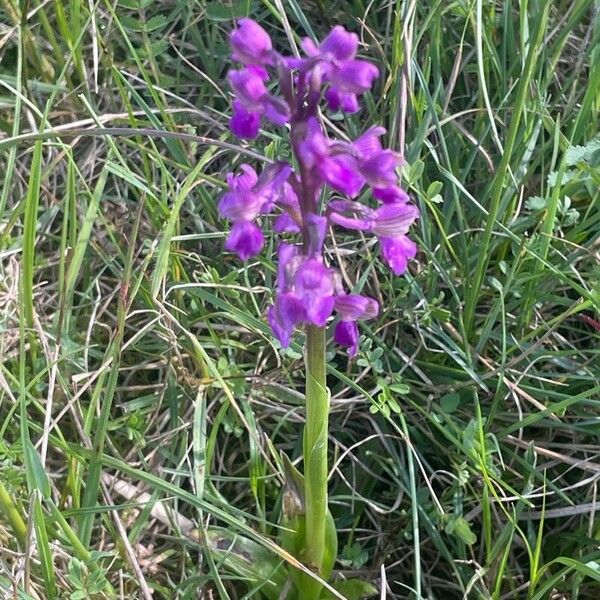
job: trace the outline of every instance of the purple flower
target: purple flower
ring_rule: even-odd
[[[240,221],[233,224],[228,237],[225,243],[225,248],[230,251],[237,253],[241,260],[246,260],[260,253],[264,245],[264,237],[261,229],[251,222],[247,221]]]
[[[338,321],[334,330],[334,342],[342,346],[347,348],[348,356],[353,359],[358,354],[358,343],[359,335],[357,323],[353,321]]]
[[[284,293],[277,296],[273,305],[270,306],[267,312],[267,319],[272,329],[274,334],[279,341],[282,347],[288,347],[295,327],[304,322],[306,314],[304,305],[300,299],[292,293]]]
[[[339,110],[350,114],[358,112],[360,108],[356,94],[345,92],[335,87],[330,87],[325,93],[325,98],[330,109],[335,111]]]
[[[357,111],[359,107],[357,96],[371,88],[373,82],[378,76],[378,69],[371,63],[361,60],[355,60],[356,53],[358,48],[358,35],[346,31],[342,26],[336,26],[323,41],[318,45],[308,38],[303,39],[302,46],[304,51],[312,60],[313,70],[318,70],[317,82],[326,81],[331,82],[331,87],[324,94],[329,107],[333,110],[339,110],[352,113]]]
[[[245,139],[253,139],[257,137],[260,126],[260,113],[247,111],[243,104],[238,100],[234,100],[233,105],[233,114],[230,120],[230,129],[237,137]]]
[[[406,191],[396,185],[392,185],[384,188],[373,188],[373,196],[377,199],[386,204],[399,203],[406,203],[410,201],[410,198]]]
[[[341,63],[345,61],[351,60],[355,57],[358,47],[358,35],[348,32],[340,25],[334,27],[331,31],[321,43],[317,45],[309,38],[305,38],[302,42],[302,48],[308,57],[318,57],[327,61]]]
[[[332,222],[351,230],[368,231],[379,237],[387,237],[391,238],[404,236],[414,221],[418,218],[419,212],[416,206],[406,203],[385,204],[374,210],[356,202],[341,200],[334,200],[329,203],[329,217]],[[349,217],[347,213],[354,215]]]
[[[372,224],[370,230],[379,237],[385,237],[394,238],[404,236],[408,231],[413,222],[419,217],[419,211],[417,207],[411,204],[405,203],[396,203],[394,204],[386,204],[374,211]]]
[[[238,21],[238,28],[232,31],[230,35],[230,43],[232,50],[232,58],[246,65],[267,65],[272,63],[272,42],[267,32],[257,23],[253,20],[248,18],[243,18]]]
[[[331,314],[333,310],[335,300],[333,294],[333,280],[331,272],[317,259],[312,258],[303,262],[296,272],[294,279],[295,292],[302,302],[305,308],[307,321],[318,326],[323,326]]]
[[[290,187],[285,187],[287,179],[291,172],[291,167],[285,163],[277,163],[265,169],[259,179],[253,168],[246,164],[241,165],[241,173],[237,175],[230,173],[227,177],[229,189],[221,198],[218,209],[221,217],[229,219],[235,222],[240,221],[252,221],[260,215],[271,211],[275,202],[282,196],[294,193]]]
[[[358,165],[355,158],[348,153],[344,152],[344,147],[331,142],[323,133],[320,125],[316,117],[311,117],[306,124],[304,137],[298,146],[298,152],[299,156],[307,167],[315,169],[320,178],[326,182],[334,189],[351,197],[355,197],[360,191],[364,184],[364,180],[358,171]]]
[[[372,298],[356,294],[344,294],[336,297],[335,302],[335,309],[342,320],[349,321],[363,320],[376,317],[379,311],[379,306],[376,300]]]
[[[332,71],[329,77],[333,87],[347,93],[359,95],[370,89],[375,79],[379,76],[379,72],[376,66],[367,61],[359,60],[352,60],[344,63],[339,68]]]
[[[227,189],[219,201],[219,214],[233,223],[224,247],[246,260],[259,253],[265,244],[264,235],[256,222],[259,217],[277,212],[272,228],[276,234],[302,234],[302,244],[279,243],[275,298],[266,315],[274,334],[284,347],[288,346],[295,328],[309,324],[323,328],[335,310],[339,319],[334,331],[334,341],[347,348],[350,358],[357,355],[359,334],[357,321],[376,317],[379,312],[378,301],[362,295],[344,293],[340,272],[324,263],[323,249],[328,227],[334,224],[353,230],[373,234],[380,240],[382,260],[397,274],[403,273],[416,253],[416,246],[406,235],[419,213],[399,184],[397,168],[404,161],[400,155],[383,147],[381,139],[386,130],[378,125],[373,127],[351,142],[330,138],[318,118],[319,103],[323,99],[331,109],[346,112],[358,112],[360,95],[369,90],[379,72],[372,63],[357,58],[359,38],[338,25],[318,44],[306,38],[301,44],[307,58],[285,57],[275,51],[268,33],[252,19],[240,19],[237,29],[230,34],[232,57],[243,65],[227,74],[234,97],[230,129],[238,138],[253,139],[259,134],[262,118],[280,126],[289,124],[291,148],[298,167],[296,173],[287,162],[277,162],[264,168],[259,177],[251,165],[243,164],[238,172],[227,174]],[[372,208],[354,200],[367,184],[379,206]],[[328,200],[323,191],[326,185],[345,197]],[[272,75],[279,81],[281,97],[273,94],[269,82]]]
[[[359,333],[356,321],[368,319],[376,317],[379,311],[379,306],[376,300],[365,296],[354,294],[343,294],[336,297],[335,302],[335,309],[340,316],[340,320],[336,326],[334,332],[334,341],[340,345],[348,348],[348,355],[352,358],[357,355]]]
[[[416,244],[406,236],[401,236],[397,238],[381,238],[380,240],[382,257],[396,276],[403,274],[406,270],[409,260],[413,259],[416,255],[417,249]]]
[[[268,72],[261,66],[252,65],[240,70],[231,70],[228,74],[229,83],[236,96],[234,103],[234,114],[230,122],[230,128],[235,135],[251,139],[257,136],[261,115],[276,125],[283,125],[289,121],[291,111],[285,101],[270,94],[264,84],[268,79]]]

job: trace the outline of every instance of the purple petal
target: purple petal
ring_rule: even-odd
[[[284,293],[277,296],[274,304],[268,309],[267,318],[275,336],[279,341],[283,347],[288,347],[294,328],[305,320],[305,311],[302,303],[293,293]]]
[[[345,228],[358,231],[371,231],[375,214],[375,211],[358,202],[345,200],[331,200],[328,205],[328,214],[330,221]],[[345,214],[349,212],[352,216]]]
[[[333,290],[333,280],[331,272],[317,259],[307,259],[297,270],[294,278],[294,282],[297,296],[301,299],[305,307],[308,321],[318,326],[323,326],[333,310],[334,303]]]
[[[319,327],[323,327],[333,311],[335,301],[333,296],[327,296],[325,297],[316,298],[306,305],[307,321]]]
[[[324,136],[319,121],[314,117],[310,117],[306,123],[305,130],[302,136],[302,140],[298,145],[298,158],[306,167],[310,168],[320,161],[320,157],[326,155],[329,149],[329,140]]]
[[[356,294],[348,294],[335,297],[335,309],[340,315],[342,321],[352,321],[369,319],[376,317],[379,311],[379,306],[377,301],[372,298]]]
[[[319,56],[320,52],[319,48],[310,38],[306,37],[301,41],[301,47],[307,56],[312,57]]]
[[[307,238],[305,243],[306,247],[306,253],[310,256],[321,255],[324,241],[327,229],[327,218],[310,213],[306,219],[306,226]]]
[[[398,203],[394,204],[384,204],[374,211],[375,216],[372,228],[372,232],[379,237],[390,238],[394,238],[402,236],[406,234],[411,225],[419,217],[419,211],[417,207],[408,203]]]
[[[277,290],[280,292],[286,291],[292,287],[293,281],[292,282],[293,275],[290,273],[291,269],[287,267],[294,261],[298,254],[298,247],[294,245],[283,242],[278,246],[278,263]]]
[[[247,64],[270,64],[271,58],[272,42],[267,32],[257,23],[253,20],[248,18],[244,18],[239,20],[237,29],[233,30],[230,35],[230,44],[232,48],[234,60]]]
[[[365,160],[360,161],[360,172],[370,185],[374,187],[385,187],[397,183],[398,177],[395,171],[396,167],[402,164],[403,160],[400,155],[390,150],[384,150],[375,153]]]
[[[368,61],[360,60],[353,60],[343,63],[336,71],[332,78],[332,83],[345,91],[360,94],[370,89],[374,80],[378,77],[379,73],[377,67]]]
[[[337,87],[330,87],[325,93],[325,98],[330,109],[335,111],[339,110],[343,112],[352,114],[357,112],[360,108],[356,94],[339,90]]]
[[[358,47],[358,36],[345,30],[343,27],[338,25],[334,27],[331,31],[321,43],[318,49],[323,53],[328,55],[334,59],[341,62],[353,59],[356,54]]]
[[[409,260],[413,259],[416,255],[417,249],[416,244],[406,236],[402,236],[397,238],[381,238],[380,240],[382,257],[391,269],[395,275],[400,275],[405,272]]]
[[[225,244],[225,248],[229,251],[237,253],[240,258],[245,261],[251,257],[257,255],[262,249],[264,245],[264,237],[259,227],[252,223],[247,221],[241,221],[233,224]]]
[[[264,114],[267,119],[273,123],[280,126],[286,124],[290,119],[290,109],[287,103],[283,100],[274,96],[269,95],[264,101],[263,105],[264,107]]]
[[[398,186],[392,184],[392,186],[381,188],[373,188],[373,196],[377,199],[386,204],[399,203],[404,203],[409,202],[410,198],[407,192]]]
[[[350,197],[356,197],[364,185],[364,180],[358,170],[357,164],[354,158],[348,155],[340,154],[338,155],[321,157],[321,161],[317,165],[320,175],[332,188]]]
[[[235,99],[233,113],[229,123],[230,129],[235,136],[244,139],[253,139],[257,137],[260,127],[260,114],[255,112],[248,111]]]
[[[359,335],[358,328],[355,322],[351,321],[342,321],[344,320],[338,322],[334,330],[334,342],[342,346],[347,348],[348,356],[353,359],[358,354],[358,341]]]
[[[273,226],[273,230],[277,233],[299,233],[301,229],[288,213],[284,212],[275,219]]]
[[[218,211],[221,218],[229,219],[235,222],[240,221],[252,221],[260,214],[261,208],[264,201],[258,193],[248,190],[237,192],[227,192],[222,196],[218,206]]]
[[[386,133],[386,128],[379,126],[374,126],[369,129],[352,143],[354,149],[363,160],[375,155],[381,153],[383,149],[379,138]]]
[[[241,70],[231,70],[228,74],[228,79],[231,87],[241,103],[248,111],[261,112],[264,110],[263,103],[263,98],[268,94],[262,76],[254,69],[246,68]]]
[[[240,171],[236,174],[232,173],[228,173],[227,180],[228,185],[231,191],[235,191],[237,192],[249,190],[254,187],[258,180],[258,177],[253,167],[245,163],[240,165]]]

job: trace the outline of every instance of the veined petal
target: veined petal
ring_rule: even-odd
[[[290,119],[290,109],[287,103],[282,99],[268,94],[268,96],[264,98],[263,107],[264,105],[264,116],[273,123],[280,126],[286,124]]]
[[[240,171],[236,174],[232,173],[228,173],[227,180],[228,185],[231,191],[236,191],[236,192],[249,190],[254,187],[258,179],[256,172],[253,167],[245,163],[240,165]]]
[[[306,248],[306,252],[308,256],[312,256],[321,255],[327,229],[327,217],[319,216],[311,213],[306,218],[306,229],[307,233]]]
[[[275,219],[273,226],[273,230],[277,233],[299,233],[301,230],[300,226],[296,223],[288,213],[284,212]]]
[[[376,317],[379,311],[379,304],[375,299],[357,294],[344,294],[346,295],[336,296],[335,301],[335,310],[339,313],[342,320],[347,321],[365,320]]]
[[[250,68],[246,68],[241,70],[231,70],[228,74],[228,79],[231,87],[241,103],[242,103],[248,111],[261,112],[264,110],[262,99],[268,94],[262,77],[254,70]]]
[[[296,272],[294,278],[294,283],[296,295],[302,300],[306,311],[307,319],[312,323],[318,326],[323,326],[333,310],[334,303],[333,290],[333,278],[331,273],[318,259],[308,259],[303,262]]]
[[[223,218],[229,219],[235,222],[242,221],[253,221],[260,213],[262,204],[264,202],[260,195],[250,190],[244,190],[240,191],[233,191],[227,192],[222,196],[218,206],[219,215]]]
[[[373,212],[374,216],[372,232],[379,237],[390,238],[394,238],[402,236],[406,234],[411,225],[419,217],[419,211],[417,207],[408,203],[400,203],[398,204],[385,204]]]
[[[398,177],[395,171],[396,167],[403,163],[403,159],[399,154],[389,150],[384,150],[370,155],[366,160],[359,161],[360,171],[363,176],[372,187],[385,187],[397,183]]]
[[[288,347],[290,342],[291,336],[296,326],[302,323],[305,319],[305,310],[303,304],[293,293],[284,293],[277,296],[273,305],[268,309],[267,318],[273,332],[283,347]]]
[[[386,128],[379,126],[374,126],[370,128],[353,142],[352,146],[362,160],[366,159],[374,155],[377,155],[383,151],[380,139],[381,136],[386,133]]]

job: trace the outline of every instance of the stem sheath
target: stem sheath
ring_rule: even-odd
[[[329,400],[326,384],[325,353],[325,328],[308,325],[306,343],[306,420],[303,443],[305,487],[306,533],[304,556],[306,562],[316,573],[321,574],[323,566],[327,513],[327,483],[328,467],[327,463]],[[302,597],[308,598],[311,593],[312,600],[319,597],[320,585],[312,579],[305,582],[311,590],[301,590]]]

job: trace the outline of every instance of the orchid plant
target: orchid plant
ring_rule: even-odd
[[[278,263],[275,298],[265,315],[275,336],[283,348],[288,346],[296,330],[305,327],[306,396],[306,421],[303,440],[303,476],[293,472],[283,504],[286,532],[283,545],[320,578],[296,572],[292,577],[298,599],[317,600],[323,591],[319,579],[326,581],[330,576],[336,552],[335,528],[327,507],[327,454],[329,399],[325,376],[326,323],[335,315],[334,342],[346,349],[350,359],[358,354],[359,334],[357,322],[378,316],[379,306],[375,299],[345,290],[338,270],[324,259],[324,246],[329,228],[341,227],[377,237],[382,258],[395,275],[401,275],[416,252],[416,246],[406,234],[420,213],[400,186],[397,170],[403,163],[401,155],[382,146],[383,127],[373,126],[353,141],[329,136],[319,115],[323,102],[331,112],[357,113],[361,95],[370,89],[379,72],[373,63],[357,58],[359,37],[337,25],[319,45],[307,38],[301,42],[304,58],[277,53],[267,32],[257,22],[245,17],[230,34],[232,58],[242,66],[229,72],[228,81],[235,96],[230,126],[234,135],[247,141],[257,138],[261,125],[269,123],[287,130],[294,164],[281,160],[267,165],[259,175],[251,165],[241,164],[239,172],[227,174],[228,188],[219,201],[220,216],[233,222],[224,247],[244,261],[260,253],[266,240],[261,226],[271,221],[266,216],[275,215],[272,230],[283,238],[277,247]],[[359,197],[369,199],[369,205],[359,201]]]

